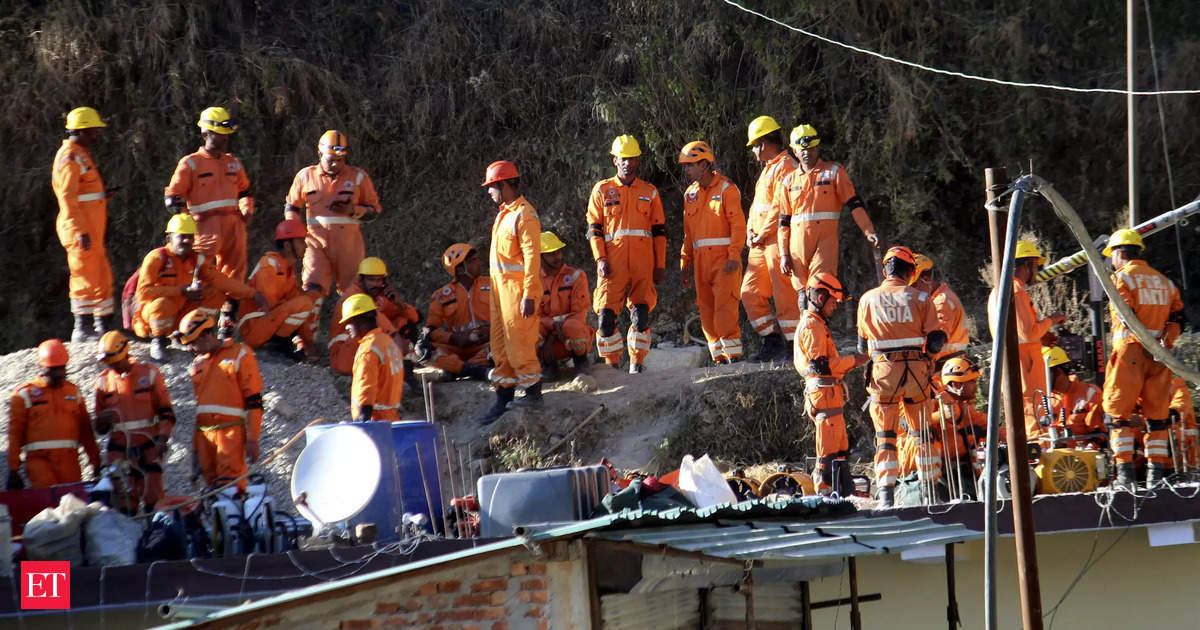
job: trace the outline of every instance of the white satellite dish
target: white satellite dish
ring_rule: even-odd
[[[302,516],[317,523],[331,523],[347,520],[359,514],[373,498],[380,481],[381,459],[378,449],[366,432],[354,426],[341,425],[333,427],[319,435],[304,448],[294,465],[291,483],[292,499]]]

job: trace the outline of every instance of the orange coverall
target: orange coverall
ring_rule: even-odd
[[[594,330],[587,324],[587,314],[591,298],[586,274],[582,270],[563,264],[553,277],[547,276],[543,267],[542,282],[544,291],[539,310],[540,320],[537,348],[541,349],[547,339],[551,339],[554,357],[559,360],[587,353],[591,349]],[[561,340],[555,335],[559,330],[562,336]]]
[[[199,253],[215,255],[218,267],[222,274],[242,282],[247,272],[246,225],[255,211],[255,204],[250,192],[250,181],[240,160],[230,153],[215,155],[201,147],[198,151],[181,159],[165,192],[166,197],[177,196],[186,201],[189,211],[196,220],[198,232],[195,241],[195,250]]]
[[[1051,414],[1054,424],[1073,437],[1094,433],[1102,433],[1104,429],[1103,411],[1101,406],[1102,394],[1099,387],[1083,381],[1072,374],[1067,392],[1052,391],[1050,396]],[[1070,440],[1066,443],[1069,448],[1083,447],[1090,443],[1100,444],[1100,440],[1095,438],[1086,440]],[[1035,407],[1039,413],[1039,419],[1045,409],[1040,398]]]
[[[540,382],[541,370],[536,348],[540,321],[535,314],[524,318],[519,311],[524,299],[539,301],[542,295],[540,258],[541,252],[540,240],[541,224],[535,209],[521,196],[512,202],[501,204],[492,229],[489,270],[492,286],[490,306],[490,347],[495,366],[491,373],[491,380],[496,387],[529,386]]]
[[[293,266],[287,262],[281,254],[273,251],[262,256],[251,273],[249,281],[250,286],[265,297],[271,307],[269,312],[263,312],[252,299],[243,301],[239,308],[238,332],[243,342],[253,348],[258,348],[273,336],[289,338],[295,333],[300,337],[302,347],[313,343],[312,326],[304,324],[319,317],[313,310],[314,302],[312,296],[301,291]]]
[[[206,485],[228,482],[247,473],[246,442],[259,440],[262,423],[262,382],[254,352],[246,345],[226,340],[213,353],[198,355],[189,368],[196,400],[196,428],[193,438],[193,445]],[[243,478],[237,484],[240,493],[244,493],[248,482]]]
[[[857,310],[857,334],[865,340],[872,359],[867,381],[867,390],[870,395],[870,413],[876,433],[875,465],[877,484],[881,486],[894,486],[898,477],[897,440],[902,412],[908,424],[904,431],[920,436],[930,410],[931,361],[923,350],[927,334],[940,328],[930,295],[897,278],[886,278],[882,284],[863,295]],[[937,474],[932,462],[918,462],[918,473],[923,480]]]
[[[849,204],[854,221],[864,233],[874,232],[874,227],[845,168],[837,163],[819,160],[813,169],[806,171],[801,166],[786,176],[783,184],[788,190],[780,210],[778,237],[779,242],[788,244],[793,263],[792,284],[799,291],[805,287],[809,276],[822,271],[837,275],[838,259],[838,228],[842,207]]]
[[[935,359],[939,361],[945,361],[951,355],[965,352],[969,344],[969,332],[966,325],[965,311],[959,297],[945,283],[941,283],[932,291],[931,295],[941,330],[946,332],[948,339],[944,346]]]
[[[382,294],[375,298],[376,310],[376,320],[378,328],[391,336],[395,336],[405,326],[419,322],[419,314],[414,307],[398,299],[392,300]],[[342,374],[350,374],[360,345],[350,338],[348,327],[335,317],[331,322],[329,346],[331,369]],[[352,295],[365,293],[355,280],[343,294],[335,306],[334,313],[340,313],[345,300]],[[408,339],[396,339],[402,356],[407,352]]]
[[[1143,440],[1147,461],[1164,467],[1170,464],[1166,421],[1169,416],[1172,374],[1166,366],[1154,360],[1120,319],[1114,306],[1110,304],[1113,341],[1113,349],[1107,365],[1103,390],[1103,407],[1105,414],[1111,417],[1114,427],[1109,436],[1115,463],[1133,463],[1135,430],[1127,424],[1138,404],[1148,427]],[[1148,265],[1144,260],[1137,259],[1128,262],[1114,272],[1111,277],[1122,298],[1132,309],[1139,320],[1164,347],[1171,348],[1180,332],[1180,324],[1170,318],[1184,309],[1180,293],[1171,281]]]
[[[252,298],[255,292],[252,288],[219,272],[211,258],[206,259],[197,272],[198,253],[184,259],[172,253],[169,247],[160,247],[153,250],[145,257],[140,268],[135,296],[136,305],[133,321],[134,332],[141,337],[166,336],[175,331],[180,320],[194,309],[204,309],[214,316],[226,298],[241,299]],[[182,292],[197,276],[203,285],[203,298],[198,302],[187,301]]]
[[[783,183],[786,176],[797,168],[798,162],[786,151],[781,151],[777,156],[766,162],[756,182],[754,198],[747,221],[747,245],[749,249],[745,274],[742,281],[740,297],[752,328],[763,337],[775,331],[776,317],[772,312],[769,301],[773,296],[780,330],[789,342],[793,340],[800,315],[797,291],[788,277],[781,274],[779,267],[780,258],[777,232],[781,208],[786,202],[787,190]],[[750,242],[750,231],[760,236],[759,245]]]
[[[741,253],[745,243],[745,220],[741,205],[740,190],[728,178],[714,171],[709,186],[702,189],[699,182],[693,182],[684,193],[684,240],[681,252],[681,270],[694,266],[694,281],[702,326],[713,362],[742,357],[743,349],[738,321],[739,288],[741,281]],[[738,265],[734,272],[725,273],[722,268],[727,260],[734,260]]]
[[[94,407],[98,419],[105,410],[114,410],[117,414],[111,429],[105,455],[105,464],[124,459],[132,460],[134,481],[131,488],[130,507],[135,510],[142,498],[148,506],[157,503],[164,495],[162,460],[153,439],[160,436],[169,438],[176,421],[169,395],[159,369],[152,364],[132,362],[130,370],[123,374],[110,366],[100,373],[95,382]]]
[[[351,398],[351,418],[357,418],[359,407],[372,406],[371,420],[398,421],[403,390],[404,366],[399,347],[388,333],[379,328],[375,328],[357,342],[357,350],[353,360]]]
[[[1176,444],[1182,444],[1181,450],[1188,468],[1194,468],[1200,464],[1200,432],[1198,428],[1189,385],[1183,378],[1173,378],[1171,382],[1171,400],[1170,409],[1178,412],[1180,416],[1180,421],[1176,426]]]
[[[39,488],[82,481],[82,475],[78,458],[78,447],[82,446],[94,471],[99,472],[100,456],[85,403],[77,387],[67,380],[58,388],[49,388],[46,380],[39,376],[18,388],[10,397],[8,445],[8,471],[17,471],[20,466],[22,448],[25,452],[25,465],[30,487]]]
[[[818,481],[818,489],[830,487],[832,463],[835,459],[845,459],[850,455],[843,408],[845,401],[843,377],[856,366],[854,356],[840,357],[826,322],[819,314],[806,310],[800,315],[799,324],[795,331],[793,354],[794,367],[804,380],[805,411],[815,424]]]
[[[430,337],[434,345],[433,366],[455,375],[461,374],[466,364],[484,366],[488,364],[488,338],[480,333],[480,342],[463,346],[452,345],[451,338],[454,333],[470,333],[488,326],[490,313],[491,278],[479,277],[474,280],[469,290],[456,280],[442,287],[431,296],[428,318],[426,324],[431,330]]]
[[[107,217],[107,195],[102,178],[88,150],[66,138],[56,154],[52,168],[52,185],[59,207],[56,229],[60,242],[66,251],[69,271],[69,295],[72,313],[76,315],[92,315],[106,316],[114,313],[113,278],[105,247],[105,237]],[[80,247],[78,238],[86,234],[90,238],[90,248],[85,250]]]
[[[651,339],[649,313],[656,307],[657,293],[653,280],[653,269],[665,267],[667,240],[661,197],[654,186],[640,179],[625,187],[616,176],[596,183],[591,193],[586,215],[589,226],[587,234],[593,257],[597,261],[604,259],[610,264],[610,277],[598,277],[596,290],[593,297],[593,309],[601,320],[601,329],[596,334],[596,343],[599,354],[610,365],[618,364],[623,350],[622,339],[616,328],[616,315],[623,304],[631,310],[631,324],[627,334],[631,363],[642,364],[650,349]],[[605,334],[604,325],[610,316],[613,329]],[[636,310],[639,304],[644,305],[644,314]],[[611,311],[612,315],[604,314],[605,309]]]
[[[302,281],[306,290],[312,285],[320,286],[320,298],[317,304],[318,310],[333,281],[344,294],[356,280],[357,269],[366,252],[357,217],[367,210],[379,213],[381,209],[379,198],[370,176],[361,168],[344,165],[336,177],[326,174],[318,163],[304,168],[297,173],[286,197],[286,203],[289,207],[285,213],[286,219],[301,219],[297,210],[305,207],[308,232],[306,239],[307,247],[303,261]],[[351,215],[342,214],[332,209],[332,203],[348,201]]]
[[[987,425],[987,416],[975,408],[975,400],[963,401],[948,392],[941,392],[935,396],[931,423],[932,439],[924,462],[934,481],[941,479],[944,457],[948,455],[962,465],[972,463],[975,449],[984,441]],[[900,476],[906,476],[920,470],[921,454],[920,442],[914,433],[902,432],[899,439],[900,459]]]
[[[1023,395],[1027,442],[1041,437],[1043,432],[1034,409],[1040,392],[1045,392],[1047,388],[1043,358],[1041,353],[1042,337],[1050,330],[1052,323],[1050,318],[1038,319],[1035,309],[1022,281],[1014,277],[1013,284],[1013,295],[1011,306],[1015,314],[1021,377]],[[989,327],[994,338],[996,332],[992,327],[998,305],[996,288],[989,295],[988,310]]]

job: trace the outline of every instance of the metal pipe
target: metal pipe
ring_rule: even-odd
[[[1126,57],[1127,91],[1126,95],[1127,117],[1127,163],[1129,224],[1132,228],[1138,223],[1138,201],[1137,170],[1138,158],[1136,128],[1136,99],[1134,94],[1137,76],[1136,59],[1137,32],[1136,24],[1135,0],[1126,0]]]
[[[223,606],[192,604],[170,603],[163,603],[157,607],[157,612],[161,618],[169,620],[174,619],[198,619],[228,609],[230,606]]]
[[[1001,383],[1000,354],[1003,332],[993,339],[992,357],[994,357],[989,381],[989,403],[986,451],[984,471],[985,559],[984,593],[985,599],[985,629],[997,630],[996,561],[997,527],[996,510],[997,498],[996,494],[999,427],[999,409],[994,403],[999,400]],[[1001,214],[1008,211],[997,204],[999,191],[1003,188],[1007,176],[1005,168],[985,169],[986,207],[988,211],[989,232],[992,258],[993,284],[996,288],[999,313],[1003,319],[1011,301],[1011,292],[1003,290],[1001,261],[1005,261]],[[1011,284],[1011,275],[1007,283]]]
[[[957,630],[960,620],[956,596],[954,564],[955,560],[954,543],[949,543],[945,545],[945,555],[948,605],[947,606],[947,618],[949,630]]]
[[[854,556],[849,556],[848,561],[850,592],[850,620],[852,630],[862,630],[862,624],[858,589],[856,559]]]

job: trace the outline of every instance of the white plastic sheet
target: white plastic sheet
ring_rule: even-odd
[[[680,472],[678,480],[680,491],[698,508],[704,508],[723,503],[736,503],[737,499],[720,472],[707,454],[698,459],[689,454],[684,456],[680,466]]]

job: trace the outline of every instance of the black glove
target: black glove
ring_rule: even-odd
[[[23,490],[25,486],[24,482],[18,471],[10,471],[7,481],[6,490],[12,491]]]

